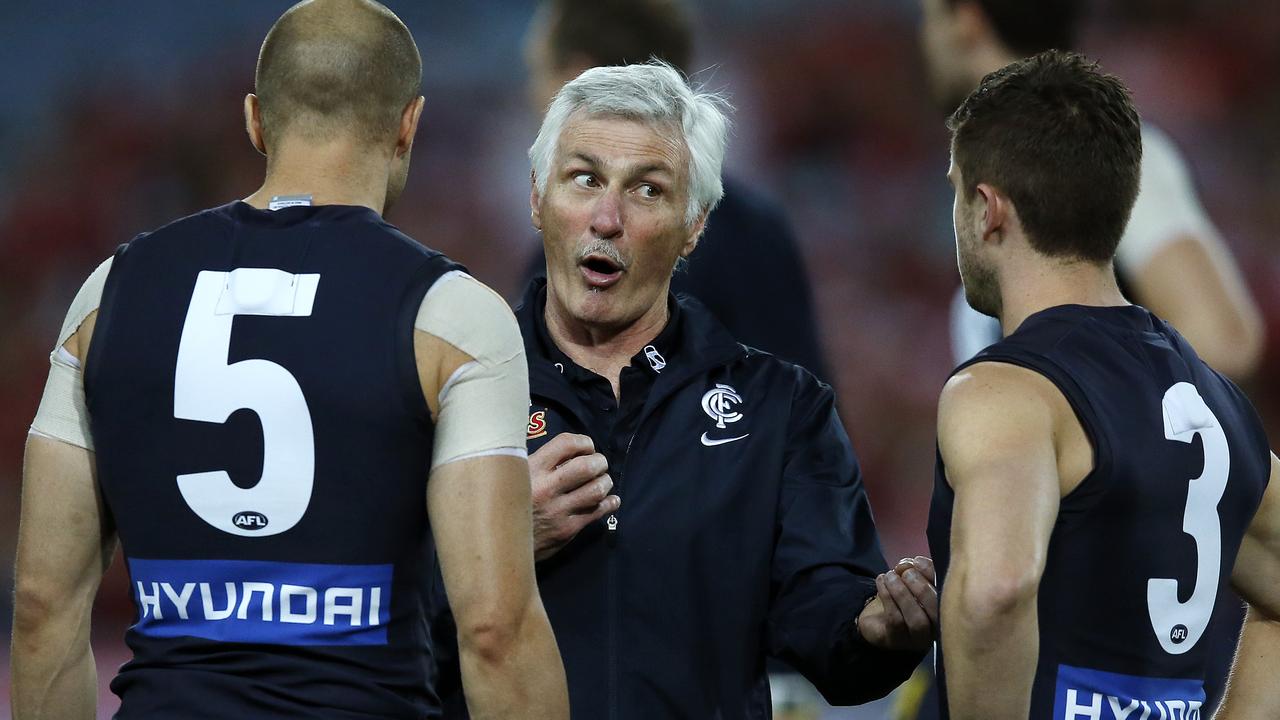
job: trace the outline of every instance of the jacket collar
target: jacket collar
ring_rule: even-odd
[[[670,320],[654,341],[632,359],[632,364],[658,374],[644,406],[646,413],[672,393],[706,371],[726,365],[746,354],[746,350],[702,304],[692,297],[669,295]],[[530,285],[515,312],[523,338],[530,371],[530,394],[554,399],[578,413],[584,421],[590,419],[570,386],[570,379],[588,371],[577,366],[553,341],[546,327],[545,316],[547,282],[545,278],[536,278]]]

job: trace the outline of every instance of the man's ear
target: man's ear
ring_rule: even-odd
[[[1010,219],[1011,203],[1008,197],[991,185],[984,183],[978,183],[974,193],[982,204],[981,213],[979,220],[979,237],[984,241],[1002,241]]]
[[[267,152],[262,124],[260,103],[258,97],[252,93],[248,93],[244,100],[244,110],[246,130],[252,145],[257,151],[265,156]]]
[[[700,240],[705,228],[709,212],[704,210],[696,219],[689,230],[689,234],[681,248],[680,257],[687,258],[692,254]]]
[[[531,212],[531,221],[534,228],[540,231],[542,230],[541,208],[542,196],[537,185],[536,171],[531,170],[530,174],[531,188],[530,200]]]
[[[426,101],[423,96],[419,96],[406,105],[402,112],[395,151],[395,156],[400,157],[410,151],[418,128],[421,114]]]

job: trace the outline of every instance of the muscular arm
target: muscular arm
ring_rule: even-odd
[[[21,517],[18,535],[12,649],[12,709],[16,720],[34,720],[46,718],[92,718],[96,716],[97,675],[90,643],[90,623],[93,600],[115,548],[115,534],[96,484],[93,453],[76,445],[32,433],[28,439],[24,464]],[[92,315],[63,346],[83,363],[88,343],[81,344],[79,337],[90,337],[94,319]]]
[[[428,505],[448,598],[458,625],[459,657],[465,696],[472,718],[568,718],[568,702],[565,677],[559,652],[534,581],[528,469],[526,459],[506,456],[489,456],[459,461],[439,467],[432,473],[428,488]]]
[[[533,568],[530,483],[528,463],[523,454],[528,404],[527,369],[515,320],[500,298],[466,278],[434,303],[446,302],[445,312],[431,312],[432,294],[424,304],[414,342],[421,386],[437,426],[434,466],[428,483],[427,505],[449,605],[455,618],[463,689],[471,717],[481,720],[514,717],[557,720],[569,717],[566,681],[558,649],[537,590]],[[426,326],[439,335],[421,331]]]
[[[1248,720],[1280,717],[1280,690],[1275,681],[1275,669],[1280,660],[1280,461],[1272,454],[1270,480],[1261,504],[1245,536],[1236,559],[1232,580],[1234,588],[1250,605],[1225,696],[1216,718],[1220,720]]]
[[[1059,392],[1043,377],[1017,366],[982,362],[954,376],[944,388],[939,405],[939,446],[955,496],[951,539],[952,562],[942,595],[942,646],[945,653],[950,710],[953,720],[1027,717],[1037,661],[1039,640],[1037,616],[1038,588],[1043,573],[1050,535],[1058,511],[1061,488],[1055,435],[1056,409],[1053,395]]]
[[[1263,320],[1229,251],[1216,238],[1184,235],[1160,248],[1132,274],[1131,280],[1138,301],[1177,328],[1210,366],[1237,380],[1245,379],[1252,374],[1261,358],[1264,342]]]
[[[1117,267],[1132,284],[1136,300],[1175,326],[1209,365],[1239,381],[1255,371],[1264,343],[1264,331],[1259,312],[1237,266],[1197,196],[1190,168],[1171,139],[1155,128],[1144,126],[1140,191],[1116,256]]]

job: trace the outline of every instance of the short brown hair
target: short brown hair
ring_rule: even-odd
[[[550,0],[546,5],[550,24],[550,45],[553,62],[563,68],[576,53],[587,57],[594,66],[622,66],[647,62],[652,58],[662,60],[688,75],[692,52],[692,25],[688,11],[681,0]]]
[[[1126,226],[1138,191],[1142,150],[1140,122],[1129,92],[1118,78],[1101,72],[1097,65],[1078,54],[1054,50],[1022,60],[987,75],[946,123],[952,134],[952,154],[965,186],[960,191],[970,198],[979,183],[988,183],[1011,197],[1033,249],[1049,256],[1102,262],[1112,258]]]
[[[294,5],[272,26],[261,48],[255,76],[255,91],[259,98],[265,140],[270,148],[286,129],[311,139],[326,139],[345,132],[369,143],[384,143],[395,130],[404,107],[420,93],[422,65],[418,49],[408,29],[390,10],[372,0],[315,0]]]

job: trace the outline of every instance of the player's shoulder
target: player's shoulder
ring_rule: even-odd
[[[195,233],[231,233],[234,223],[229,214],[232,203],[224,205],[205,209],[173,220],[151,230],[139,234],[123,246],[124,251],[150,247],[173,237]]]
[[[483,283],[461,270],[452,270],[439,278],[427,292],[420,306],[414,325],[417,331],[433,335],[462,350],[480,362],[505,362],[523,351],[523,344],[516,320],[510,307],[499,294]]]
[[[940,430],[944,422],[954,421],[963,422],[964,416],[983,415],[995,418],[1010,417],[1013,413],[1043,408],[1051,408],[1064,399],[1061,392],[1051,380],[1040,372],[1027,366],[998,359],[978,360],[959,369],[945,383],[939,397],[938,411]]]

